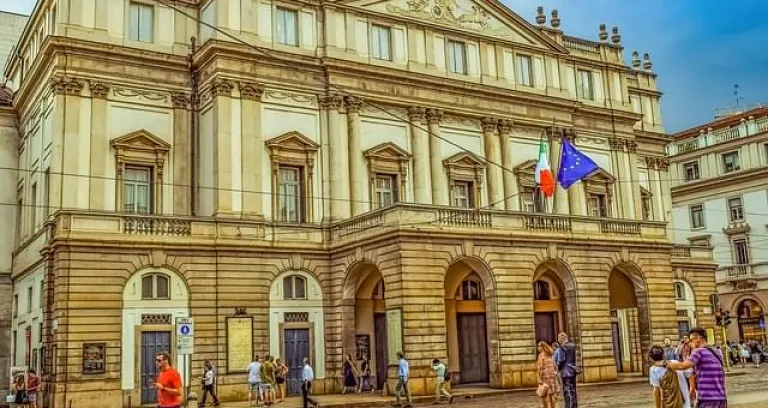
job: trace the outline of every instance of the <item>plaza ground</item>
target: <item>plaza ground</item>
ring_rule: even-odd
[[[645,378],[637,377],[618,383],[580,386],[578,390],[580,408],[618,407],[623,408],[653,408],[650,386]],[[729,408],[749,408],[763,406],[768,406],[768,387],[766,387],[766,376],[768,376],[768,364],[758,369],[752,367],[732,369],[727,381]],[[501,391],[478,388],[460,388],[453,391],[458,397],[451,406],[462,408],[539,408],[539,403],[532,390]],[[336,407],[385,407],[394,398],[385,398],[378,396],[331,395],[316,397],[321,408]],[[285,403],[274,405],[279,408],[296,408],[301,406],[300,400],[294,396]],[[222,408],[248,408],[248,403],[238,402],[236,403],[223,403]],[[433,399],[418,398],[414,406],[431,406]],[[558,407],[563,406],[560,400]]]

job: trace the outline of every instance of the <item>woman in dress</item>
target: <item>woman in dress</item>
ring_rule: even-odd
[[[359,377],[359,382],[358,395],[367,389],[365,388],[370,388],[371,394],[373,394],[375,390],[375,386],[371,383],[371,376],[370,363],[367,358],[364,357],[361,363]]]
[[[23,408],[28,408],[28,401],[26,391],[26,386],[25,381],[23,375],[18,375],[15,380],[12,387],[12,391],[14,395],[14,407]]]
[[[288,372],[288,368],[279,357],[276,361],[276,371],[275,375],[276,377],[277,391],[279,395],[279,403],[285,402],[286,392],[285,379]]]
[[[555,408],[554,396],[559,392],[557,378],[558,375],[553,356],[553,350],[550,345],[543,341],[538,343],[538,358],[537,362],[538,374],[538,380],[539,386],[537,390],[537,394],[540,398],[542,408]]]
[[[341,395],[346,394],[346,392],[350,387],[353,393],[356,391],[356,380],[357,374],[354,361],[351,354],[347,354],[347,356],[343,366],[344,382],[344,387]]]
[[[750,350],[746,344],[742,341],[741,341],[739,345],[739,352],[740,360],[742,368],[744,368],[747,364],[750,357]]]

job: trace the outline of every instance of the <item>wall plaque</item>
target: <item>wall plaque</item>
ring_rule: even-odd
[[[253,333],[252,331],[253,325],[252,317],[229,317],[227,320],[227,373],[245,372],[249,363],[253,360]]]
[[[105,372],[105,357],[106,343],[85,343],[83,346],[82,369],[83,374],[99,374]]]
[[[396,309],[388,309],[386,312],[387,330],[388,358],[389,364],[398,364],[397,353],[403,351],[402,328],[402,309],[398,308]]]
[[[356,360],[366,360],[370,361],[370,335],[365,334],[361,335],[356,335]]]

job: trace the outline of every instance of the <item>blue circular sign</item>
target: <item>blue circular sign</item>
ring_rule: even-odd
[[[183,335],[188,335],[190,332],[190,327],[187,325],[182,325],[180,329],[180,333]]]

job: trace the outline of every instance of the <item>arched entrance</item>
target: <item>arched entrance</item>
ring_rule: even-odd
[[[185,371],[184,358],[176,354],[174,344],[174,326],[176,318],[189,317],[189,293],[186,282],[180,274],[165,268],[147,268],[134,273],[128,280],[123,292],[121,377],[122,389],[130,395],[133,401],[139,401],[143,404],[156,403],[156,390],[150,387],[151,379],[156,378],[157,374],[155,359],[157,353],[166,352],[171,354],[174,366],[181,372]],[[98,347],[94,346],[94,353],[99,354]]]
[[[377,389],[382,389],[386,381],[388,364],[387,331],[385,301],[385,289],[383,277],[375,265],[368,263],[359,263],[351,268],[345,282],[343,298],[344,307],[350,312],[354,314],[354,325],[348,324],[346,318],[344,322],[344,355],[351,353],[359,366],[363,359],[367,359],[371,365],[371,371],[374,377],[374,383]]]
[[[558,333],[565,332],[576,341],[578,337],[578,322],[576,290],[575,283],[570,272],[566,266],[558,261],[550,260],[539,265],[534,274],[533,286],[535,335],[536,342],[545,341],[550,344],[556,340]]]
[[[643,372],[647,363],[644,357],[644,350],[650,350],[650,327],[648,315],[647,293],[644,280],[639,269],[632,265],[621,265],[613,268],[610,273],[608,283],[614,358],[618,372]]]
[[[739,339],[746,341],[752,340],[765,342],[765,323],[762,306],[756,300],[748,298],[743,300],[738,304],[736,312],[738,317]]]
[[[487,311],[487,302],[494,292],[489,288],[490,274],[485,268],[479,268],[473,260],[463,260],[453,263],[447,270],[445,281],[445,305],[449,370],[454,376],[454,381],[460,383],[487,383],[489,379],[488,326]]]

